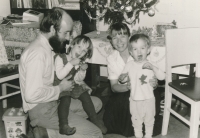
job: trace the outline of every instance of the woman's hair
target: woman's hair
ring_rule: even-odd
[[[88,50],[87,53],[80,59],[83,61],[85,61],[88,57],[90,59],[92,57],[93,51],[93,45],[90,38],[84,35],[80,35],[76,37],[75,37],[70,44],[70,46],[67,51],[67,54],[69,54],[73,46],[82,42],[82,43],[90,45],[88,46]]]
[[[129,51],[133,49],[132,48],[131,44],[132,42],[136,42],[140,39],[141,39],[146,42],[148,48],[150,48],[151,44],[151,42],[149,36],[148,36],[144,34],[135,34],[132,36],[131,37],[129,40],[129,44],[130,43],[128,47]]]
[[[45,13],[44,16],[44,17],[41,22],[40,25],[40,31],[46,33],[50,32],[50,27],[53,25],[56,31],[59,31],[60,30],[60,26],[62,18],[64,12],[67,12],[63,9],[58,7],[55,7]]]
[[[130,30],[126,24],[124,23],[115,23],[110,26],[108,32],[109,30],[109,35],[107,37],[110,41],[112,37],[111,38],[112,32],[114,30],[118,32],[116,33],[121,35],[122,34],[128,35],[129,38],[130,34]]]

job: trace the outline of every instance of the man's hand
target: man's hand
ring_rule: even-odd
[[[88,93],[91,94],[92,93],[92,89],[86,84],[85,83],[81,85],[84,90],[88,90]]]
[[[73,76],[71,75],[69,75],[69,76],[63,79],[59,85],[60,90],[61,92],[66,91],[72,91],[72,90],[74,87],[74,81],[73,81],[69,79]]]
[[[149,80],[150,85],[155,89],[156,89],[158,85],[158,81],[156,77],[154,76],[153,78]]]
[[[84,63],[80,65],[80,69],[83,71],[84,71],[88,68],[88,64]]]

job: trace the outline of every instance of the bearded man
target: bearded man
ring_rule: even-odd
[[[90,122],[86,120],[87,116],[82,107],[81,102],[77,99],[72,99],[68,118],[70,126],[76,127],[76,134],[69,136],[59,134],[59,127],[57,110],[59,97],[65,95],[64,91],[71,91],[74,87],[74,82],[70,80],[70,76],[62,81],[59,85],[53,87],[54,73],[54,57],[55,53],[59,53],[65,47],[67,39],[69,40],[73,25],[73,20],[66,11],[61,8],[53,8],[46,13],[40,25],[40,29],[41,33],[39,35],[24,51],[21,57],[19,66],[20,84],[24,112],[28,112],[29,117],[31,126],[37,128],[45,128],[41,129],[34,134],[36,138],[37,137],[53,137],[60,138],[58,137],[77,138],[103,138],[102,134],[100,129]],[[96,97],[91,97],[95,107],[96,112],[100,110],[102,106],[102,102]],[[48,133],[44,134],[46,129]],[[41,132],[42,136],[38,134]]]

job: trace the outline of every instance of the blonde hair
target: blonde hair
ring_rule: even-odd
[[[129,44],[130,43],[128,47],[129,51],[132,51],[132,48],[131,43],[136,42],[140,39],[141,39],[146,42],[148,48],[152,47],[151,46],[151,42],[149,36],[148,36],[144,34],[135,34],[132,36],[131,37],[129,40]]]
[[[65,54],[69,54],[73,46],[82,42],[85,44],[86,44],[90,45],[88,46],[88,50],[86,54],[81,58],[83,62],[84,60],[85,62],[85,59],[89,58],[90,59],[92,57],[93,53],[93,45],[90,38],[84,35],[80,35],[76,37],[75,37],[70,44],[71,46],[67,49],[67,53]]]

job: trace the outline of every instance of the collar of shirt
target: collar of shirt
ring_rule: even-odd
[[[130,61],[134,60],[132,56],[130,54],[129,56],[126,63],[124,61],[121,56],[119,52],[117,50],[117,57],[116,55],[118,62],[119,60],[119,63],[123,64],[124,67],[125,65],[125,64],[129,62]]]
[[[45,44],[43,46],[47,49],[52,51],[53,55],[55,55],[55,51],[54,53],[53,49],[49,43],[48,39],[41,33],[40,35],[41,41]]]

